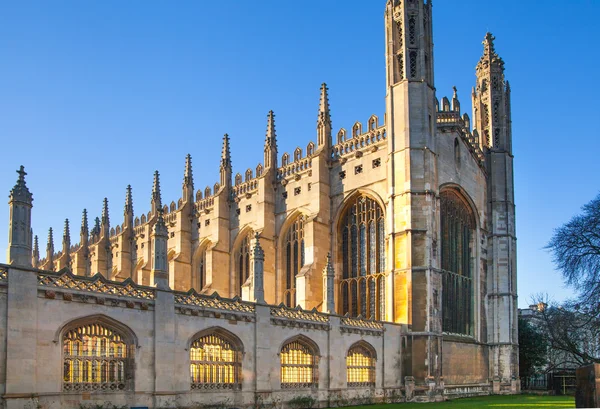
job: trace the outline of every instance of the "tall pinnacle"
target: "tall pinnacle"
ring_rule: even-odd
[[[34,237],[34,243],[32,257],[32,267],[34,268],[38,268],[39,266],[39,246],[38,237],[36,234]]]
[[[104,198],[103,202],[103,206],[101,218],[102,225],[108,226],[109,224],[109,216],[108,203],[108,199],[106,198]]]
[[[484,52],[477,66],[477,70],[485,69],[490,68],[494,65],[501,70],[504,70],[504,62],[500,56],[496,53],[494,43],[495,37],[489,32],[487,32],[483,42],[484,48]]]
[[[189,186],[193,189],[193,180],[192,163],[192,159],[190,154],[187,154],[185,163],[184,180],[183,182],[184,186]]]
[[[321,87],[321,91],[319,109],[317,123],[317,143],[319,147],[324,147],[327,149],[331,147],[331,129],[332,125],[329,105],[328,90],[327,86],[324,82]]]
[[[275,120],[275,116],[273,111],[271,110],[268,114],[268,118],[265,144],[266,146],[275,147],[277,146],[276,137]]]
[[[16,201],[25,202],[31,204],[32,200],[33,200],[32,195],[26,185],[25,178],[27,174],[24,170],[24,166],[21,165],[19,170],[16,171],[19,175],[18,179],[15,185],[11,191],[9,197],[11,201]]]
[[[152,194],[151,202],[157,209],[162,207],[161,198],[159,172],[155,170],[154,175]]]
[[[132,190],[131,185],[128,185],[126,189],[126,198],[124,212],[125,214],[129,214],[133,215],[133,209]]]
[[[89,234],[88,225],[88,221],[87,210],[85,209],[83,209],[81,225],[80,234],[83,237],[87,237]]]
[[[321,91],[319,108],[318,119],[318,123],[331,122],[329,101],[328,94],[328,88],[325,82],[321,86]]]
[[[63,251],[66,249],[70,248],[70,235],[69,220],[65,218],[63,237]]]
[[[50,226],[48,234],[47,247],[47,258],[48,260],[52,260],[54,253],[53,231],[53,230]]]
[[[230,140],[228,134],[225,134],[223,138],[223,143],[221,161],[221,168],[224,169],[226,168],[231,169],[232,164],[231,160],[230,145]]]

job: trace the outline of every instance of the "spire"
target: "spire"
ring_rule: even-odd
[[[131,185],[128,185],[126,189],[126,199],[125,203],[124,214],[129,214],[133,215],[133,209],[132,190]]]
[[[186,158],[184,176],[184,185],[191,185],[193,190],[193,180],[192,163],[192,159],[190,154],[186,154]]]
[[[27,174],[24,170],[24,166],[21,165],[18,171],[16,171],[19,175],[18,179],[15,185],[11,191],[9,197],[11,202],[13,201],[22,202],[30,204],[33,200],[32,195],[26,185],[25,178]]]
[[[271,109],[268,114],[268,118],[267,125],[265,145],[268,146],[277,146],[276,134],[275,123],[275,115],[274,113]]]
[[[482,56],[477,66],[477,71],[488,69],[496,69],[504,72],[504,62],[500,56],[496,53],[494,43],[495,37],[489,32],[487,32],[484,39],[483,43],[484,47],[484,51]]]
[[[70,237],[69,220],[65,218],[64,230],[63,235],[62,246],[62,250],[63,254],[65,257],[65,265],[69,267],[70,261],[70,255],[71,241]]]
[[[194,196],[194,188],[192,166],[192,159],[190,154],[186,155],[185,165],[182,197],[184,201],[188,201],[193,202]]]
[[[319,109],[317,123],[317,138],[318,146],[327,148],[331,147],[331,119],[329,103],[328,90],[326,83],[323,83],[321,86]]]
[[[221,160],[220,171],[220,183],[221,187],[226,187],[227,189],[231,186],[232,166],[229,137],[226,133],[223,138],[223,143]]]
[[[254,244],[252,252],[252,273],[253,277],[252,282],[252,293],[250,296],[250,301],[257,303],[265,303],[264,294],[264,252],[260,244],[260,236],[258,232],[255,232]]]
[[[38,237],[36,234],[34,237],[34,242],[32,258],[32,267],[34,268],[38,268],[39,266],[39,246]]]
[[[54,249],[53,234],[53,230],[50,226],[48,234],[46,253],[47,253],[46,259],[48,263],[49,261],[49,268],[52,269],[53,267],[52,262],[53,264]]]
[[[83,208],[82,216],[80,232],[80,241],[83,246],[87,241],[87,239],[89,235],[88,222],[87,210]]]
[[[63,237],[63,252],[64,252],[69,249],[70,249],[70,245],[71,241],[70,236],[69,219],[65,219]]]
[[[264,162],[265,168],[277,167],[277,144],[275,122],[275,115],[272,110],[268,112],[267,120],[267,126],[265,143],[264,152]]]
[[[227,168],[231,169],[232,164],[231,160],[230,145],[230,140],[228,134],[224,134],[221,161],[221,167],[222,169]]]
[[[153,187],[151,200],[152,214],[156,214],[159,209],[162,209],[161,197],[160,186],[159,172],[156,170],[154,173]]]
[[[101,214],[102,218],[101,220],[103,225],[109,225],[109,216],[108,203],[108,199],[106,198],[104,198],[103,203],[102,216]]]

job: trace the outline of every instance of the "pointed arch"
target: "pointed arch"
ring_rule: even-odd
[[[346,355],[347,387],[375,387],[375,363],[377,358],[375,349],[370,344],[365,341],[361,340],[352,345],[348,350]]]
[[[470,199],[458,185],[447,185],[440,189],[439,200],[441,256],[442,284],[442,328],[444,332],[466,335],[474,335],[474,291],[476,275],[476,257],[478,222],[476,210],[470,203]]]
[[[289,307],[296,307],[296,277],[305,264],[305,227],[308,220],[307,212],[299,209],[295,209],[286,220],[283,225],[279,236],[280,260],[282,260],[279,277],[280,287],[280,292],[282,295],[282,302]]]
[[[311,339],[301,334],[300,334],[285,340],[280,349],[281,379],[281,387],[298,389],[303,388],[314,388],[318,387],[318,367],[320,354],[318,345]]]
[[[83,390],[94,391],[124,391],[133,389],[134,363],[134,358],[137,339],[134,332],[126,325],[105,315],[98,314],[78,318],[70,321],[63,325],[56,333],[55,342],[60,343],[63,354],[63,391],[79,391]]]
[[[192,258],[192,280],[191,287],[201,293],[207,283],[208,267],[210,264],[208,258],[210,256],[209,251],[213,244],[208,238],[203,238],[200,242],[194,252]]]
[[[233,267],[233,283],[234,295],[241,296],[242,287],[250,275],[250,260],[251,246],[254,230],[251,226],[247,225],[240,229],[240,230],[234,241],[232,248],[232,255],[233,259],[231,264]]]
[[[386,263],[385,208],[381,200],[375,192],[360,189],[349,195],[339,207],[336,216],[334,246],[339,283],[338,311],[341,315],[348,313],[352,316],[360,315],[364,317],[379,320],[386,320]]]
[[[241,389],[241,374],[242,358],[244,349],[242,341],[234,334],[220,327],[212,327],[200,331],[193,335],[187,343],[190,361],[191,390],[206,388],[233,389]]]

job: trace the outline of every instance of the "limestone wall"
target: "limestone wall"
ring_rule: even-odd
[[[0,272],[10,279],[0,280],[0,374],[7,374],[7,381],[0,377],[5,408],[39,407],[44,408],[71,408],[108,402],[117,405],[159,407],[210,405],[245,408],[254,407],[258,402],[266,407],[282,407],[295,396],[313,396],[322,408],[332,405],[399,400],[404,400],[405,390],[400,362],[406,352],[402,350],[402,341],[407,331],[406,326],[324,314],[312,311],[244,302],[236,299],[203,296],[193,292],[186,293],[166,291],[136,285],[129,281],[122,283],[111,282],[99,275],[92,278],[79,277],[68,272],[56,273],[0,266]],[[63,335],[73,325],[96,322],[119,329],[132,335],[133,379],[130,390],[116,392],[99,390],[65,391],[63,384]],[[192,390],[190,374],[190,346],[200,333],[209,329],[224,331],[239,339],[243,351],[241,365],[241,386],[240,390],[208,389]],[[305,389],[281,389],[280,354],[283,344],[300,336],[316,346],[318,361],[318,387]],[[376,352],[375,387],[348,388],[346,376],[346,355],[350,347],[360,341],[365,342]],[[19,311],[11,311],[13,303]]]

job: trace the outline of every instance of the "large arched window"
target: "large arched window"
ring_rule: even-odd
[[[361,315],[365,317],[380,320],[385,320],[385,226],[383,210],[376,201],[364,195],[357,197],[349,203],[341,217],[340,229],[342,265],[342,279],[340,285],[341,296],[340,300],[341,314],[349,313],[353,316]]]
[[[375,386],[375,353],[373,349],[363,343],[357,343],[350,348],[346,357],[347,371],[347,383],[348,387],[371,387]]]
[[[248,278],[250,273],[250,246],[252,235],[252,233],[248,233],[242,240],[237,250],[234,255],[235,259],[235,264],[238,283],[237,290],[237,296],[242,294],[241,290],[242,286]]]
[[[304,266],[305,256],[304,228],[305,220],[304,216],[299,216],[290,227],[285,237],[284,247],[285,271],[285,280],[284,303],[289,307],[296,307],[296,276],[302,267]]]
[[[318,386],[318,378],[317,374],[318,368],[318,353],[315,347],[302,338],[297,338],[287,343],[283,346],[280,354],[281,362],[281,388],[309,388]]]
[[[131,389],[132,373],[132,361],[133,349],[131,339],[123,332],[106,324],[101,320],[92,320],[92,322],[70,328],[64,332],[62,337],[63,353],[63,391],[118,391]]]
[[[472,335],[473,283],[473,276],[472,272],[475,225],[472,212],[464,199],[452,190],[445,190],[440,193],[441,219],[441,233],[442,245],[441,264],[443,272],[442,305],[442,327],[444,332],[468,335]]]
[[[191,389],[207,388],[222,389],[237,389],[241,387],[241,343],[225,333],[221,331],[215,330],[200,336],[193,341],[190,348],[190,357]]]

